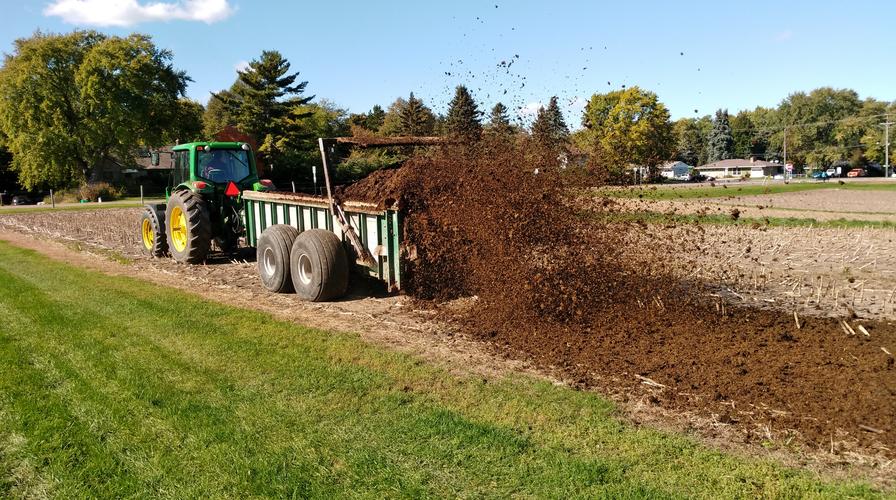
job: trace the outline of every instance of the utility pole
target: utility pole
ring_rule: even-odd
[[[889,121],[889,115],[887,112],[885,122],[881,123],[885,129],[885,138],[884,142],[885,154],[885,162],[884,169],[885,177],[888,178],[890,174],[889,173],[889,169],[890,165],[889,160],[889,126],[896,124],[896,123]]]
[[[783,150],[784,172],[784,178],[787,179],[787,128],[785,127],[783,131]],[[791,173],[791,179],[792,177],[792,171]]]

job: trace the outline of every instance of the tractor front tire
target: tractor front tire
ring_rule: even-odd
[[[153,257],[162,257],[168,252],[168,246],[164,222],[164,219],[160,219],[156,211],[150,207],[146,207],[142,216],[140,226],[144,252]]]
[[[257,269],[263,285],[267,290],[278,293],[284,293],[293,292],[294,286],[291,277],[290,250],[299,233],[297,229],[291,226],[283,224],[277,224],[269,227],[262,232],[257,244]]]
[[[184,190],[172,193],[168,201],[166,213],[167,243],[172,257],[179,263],[196,264],[204,262],[210,250],[212,235],[210,217],[205,201],[202,197],[190,191]]]
[[[346,252],[342,242],[333,232],[322,229],[312,229],[301,233],[294,241],[290,254],[291,277],[297,294],[303,299],[314,302],[334,300],[344,295],[348,289],[349,264]]]

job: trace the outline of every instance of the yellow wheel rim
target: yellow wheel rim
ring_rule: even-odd
[[[181,207],[173,207],[170,217],[169,226],[172,243],[176,251],[183,252],[186,248],[188,236],[187,224],[185,215]]]
[[[147,250],[152,250],[154,243],[154,231],[151,223],[149,219],[144,219],[142,222],[142,236],[143,242]]]

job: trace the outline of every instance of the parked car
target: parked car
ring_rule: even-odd
[[[20,194],[12,197],[11,205],[31,205],[36,203],[32,199],[28,195]]]
[[[823,181],[827,181],[830,177],[830,175],[825,171],[817,171],[812,173],[811,177],[814,179]]]
[[[837,172],[836,169],[832,168],[830,168],[826,170],[826,172],[830,178],[835,176]]]
[[[864,170],[860,168],[856,168],[851,170],[847,173],[847,177],[853,178],[854,177],[862,177],[866,176],[866,174]]]

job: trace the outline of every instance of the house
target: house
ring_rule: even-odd
[[[722,160],[696,167],[695,170],[699,173],[708,177],[724,178],[727,177],[749,177],[754,178],[771,177],[783,173],[784,169],[782,164],[764,161],[753,158],[749,159],[730,159]]]
[[[680,161],[669,161],[660,166],[660,175],[665,178],[670,179],[684,179],[688,178],[692,167],[684,162]]]

